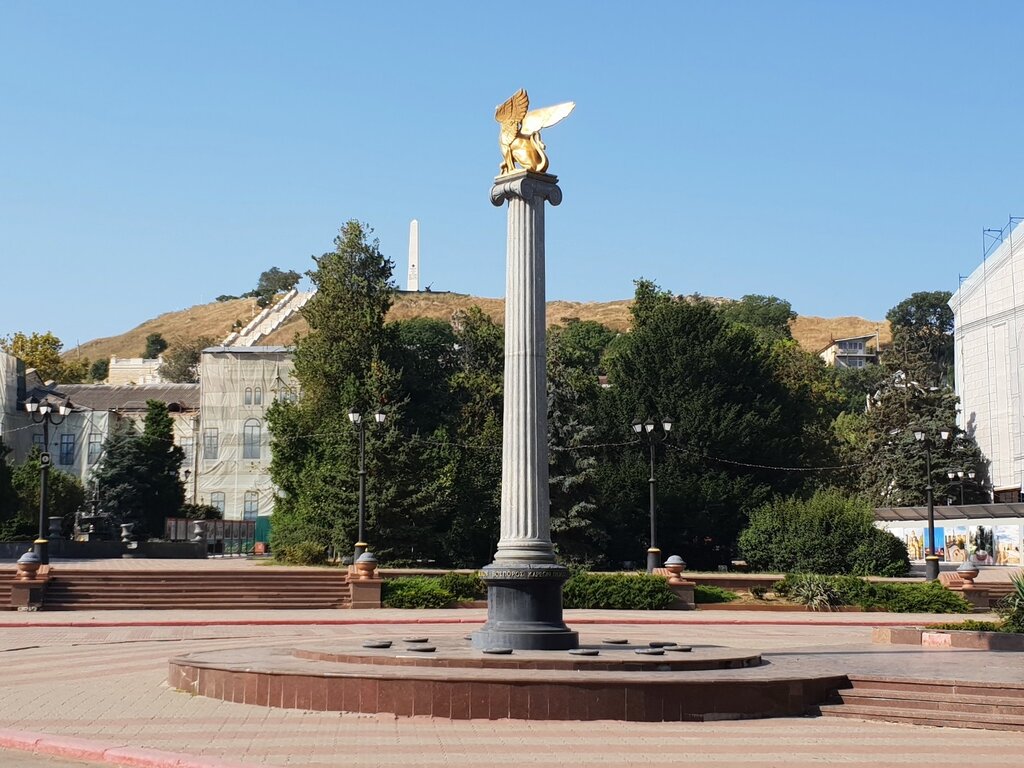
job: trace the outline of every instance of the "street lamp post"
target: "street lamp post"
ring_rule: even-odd
[[[939,559],[935,552],[934,502],[933,495],[931,460],[931,451],[932,445],[930,437],[923,429],[915,429],[913,433],[916,440],[924,446],[926,461],[926,492],[928,523],[928,529],[925,553],[926,567],[926,580],[933,581],[938,580],[939,570]],[[949,430],[940,430],[940,437],[944,444],[949,438],[950,434]]]
[[[965,472],[962,470],[947,470],[947,476],[951,482],[956,478],[958,482],[960,493],[960,505],[964,507],[964,480]],[[973,480],[973,471],[971,474]]]
[[[70,399],[65,398],[56,408],[45,396],[41,401],[31,396],[25,403],[25,409],[30,415],[33,423],[43,425],[43,450],[40,456],[40,499],[38,536],[34,543],[34,552],[39,556],[41,564],[48,564],[48,544],[46,523],[48,515],[48,474],[51,462],[51,456],[49,452],[49,428],[51,424],[55,426],[60,425],[74,409]]]
[[[366,551],[368,546],[365,540],[365,509],[366,487],[365,448],[366,419],[359,412],[352,410],[348,415],[351,422],[358,429],[358,444],[359,448],[358,465],[359,488],[358,505],[358,539],[354,548],[354,562]],[[379,427],[383,425],[386,419],[386,415],[380,411],[373,413],[374,423]]]
[[[646,438],[649,446],[650,472],[648,483],[649,490],[650,543],[647,553],[647,572],[650,573],[661,564],[661,551],[657,546],[656,497],[655,461],[657,439],[655,431],[657,425],[653,419],[649,419],[645,422],[637,421],[632,424],[632,428],[635,433]],[[664,442],[668,437],[673,425],[673,420],[665,416],[661,421],[661,435],[660,442]]]

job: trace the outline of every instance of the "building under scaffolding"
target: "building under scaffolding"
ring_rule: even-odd
[[[991,464],[989,470],[996,502],[1019,502],[1024,481],[1024,340],[1024,218],[1011,216],[1004,228],[983,230],[983,258],[981,264],[962,281],[949,303],[955,318],[955,387],[961,401],[960,426],[974,437]]]

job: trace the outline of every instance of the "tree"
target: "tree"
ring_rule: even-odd
[[[256,297],[259,308],[269,306],[275,295],[289,291],[296,286],[301,278],[300,273],[293,271],[283,271],[275,266],[261,273],[257,286],[253,291],[248,292],[245,296]]]
[[[27,460],[12,470],[11,481],[18,497],[16,514],[3,523],[6,527],[6,535],[16,538],[33,538],[38,532],[41,475],[40,450],[34,447]],[[84,488],[77,476],[51,467],[48,473],[48,515],[63,517],[63,529],[66,534],[70,532],[74,522],[74,515],[84,501]]]
[[[967,503],[988,502],[988,463],[973,437],[956,425],[958,396],[948,387],[927,387],[912,379],[902,369],[891,373],[871,397],[869,409],[865,415],[863,444],[857,457],[863,465],[860,478],[860,487],[871,501],[880,506],[908,506],[924,504],[926,499],[927,472],[925,449],[914,437],[914,430],[923,430],[932,442],[931,459],[932,469],[931,482],[937,503],[947,498],[959,499],[959,485],[946,477],[949,470],[976,471],[975,481],[964,486],[964,498]],[[950,438],[943,442],[941,434],[945,430]]]
[[[384,324],[394,291],[391,281],[393,263],[381,254],[378,242],[369,238],[371,230],[356,221],[348,221],[335,239],[335,249],[315,259],[316,268],[308,274],[318,289],[302,310],[311,330],[297,342],[294,371],[304,394],[297,403],[274,402],[267,415],[272,438],[271,475],[281,491],[275,509],[272,546],[279,551],[310,544],[344,553],[350,552],[357,534],[358,468],[357,436],[347,415],[351,409],[369,417],[380,408],[388,417],[382,428],[368,428],[366,457],[368,477],[367,520],[373,550],[380,558],[436,560],[442,553],[436,532],[448,512],[452,485],[451,450],[442,429],[427,433],[403,386],[403,374],[394,364],[411,350],[399,350],[395,339],[417,337],[435,351],[446,344],[436,328],[407,327],[408,334]]]
[[[109,377],[109,359],[101,359],[93,362],[90,368],[89,377],[94,383],[102,383]]]
[[[949,378],[949,370],[953,362],[953,313],[948,303],[952,295],[949,291],[914,292],[890,310],[885,317],[890,323],[893,336],[893,346],[888,355],[895,365],[912,374],[925,385],[935,385],[945,383]],[[923,358],[925,372],[917,371],[916,366],[909,365],[909,359],[915,356]]]
[[[164,339],[160,333],[151,333],[146,337],[145,348],[142,357],[146,359],[156,359],[168,346],[168,342]]]
[[[563,318],[563,324],[552,326],[547,333],[547,347],[549,359],[557,359],[560,364],[595,374],[599,373],[601,360],[607,347],[617,335],[616,332],[595,321],[581,321],[577,318]]]
[[[163,535],[165,518],[180,515],[184,504],[185,494],[179,475],[184,453],[173,441],[173,421],[164,402],[148,399],[146,415],[141,433],[131,420],[123,419],[104,443],[101,462],[92,475],[99,489],[101,511],[109,515],[115,524],[134,523],[133,533],[141,538]]]
[[[13,482],[12,468],[6,459],[11,450],[3,442],[0,436],[0,531],[6,530],[5,526],[17,517],[19,509],[19,497]],[[7,537],[0,535],[0,540]]]
[[[34,368],[43,381],[53,380],[64,383],[79,383],[86,378],[89,368],[88,359],[78,357],[72,360],[62,360],[60,354],[63,344],[60,339],[51,332],[41,333],[33,332],[29,336],[19,331],[10,336],[0,338],[0,349],[22,360],[28,368]]]
[[[677,425],[672,441],[659,451],[657,474],[659,537],[663,545],[698,567],[708,567],[729,559],[748,512],[779,492],[793,492],[803,484],[802,474],[770,468],[804,465],[808,446],[804,438],[805,423],[814,409],[787,388],[770,348],[746,328],[728,322],[712,303],[698,299],[679,301],[650,282],[640,280],[633,306],[633,331],[619,338],[606,356],[609,386],[602,398],[602,436],[608,443],[626,440],[632,420],[639,418],[673,416]],[[598,466],[600,503],[608,511],[611,561],[638,560],[647,545],[647,455],[638,447],[609,447]]]
[[[175,343],[163,358],[163,362],[157,371],[164,380],[175,383],[195,383],[199,381],[200,366],[202,350],[215,344],[215,340],[207,336],[203,336],[192,340]]]
[[[727,303],[721,306],[721,311],[728,321],[747,327],[768,341],[792,338],[790,324],[797,316],[789,302],[774,296],[754,295],[744,295],[739,301]]]

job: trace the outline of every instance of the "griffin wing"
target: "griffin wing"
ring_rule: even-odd
[[[514,125],[520,123],[527,114],[529,106],[529,100],[528,95],[525,89],[520,89],[505,102],[496,108],[495,117],[496,121],[503,125]]]
[[[575,102],[566,102],[530,111],[522,119],[522,126],[519,132],[524,136],[528,136],[545,128],[555,125],[569,115],[575,107]]]

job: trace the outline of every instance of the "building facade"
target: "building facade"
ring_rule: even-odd
[[[839,368],[863,368],[866,364],[878,364],[878,351],[877,334],[866,335],[833,340],[817,354],[829,366]]]
[[[1024,385],[1024,254],[1024,224],[1018,223],[1002,231],[1001,241],[962,283],[949,302],[954,315],[955,333],[955,382],[961,405],[959,426],[974,437],[990,463],[989,470],[996,502],[1016,502],[1020,500],[1024,473],[1024,409],[1021,404]]]

